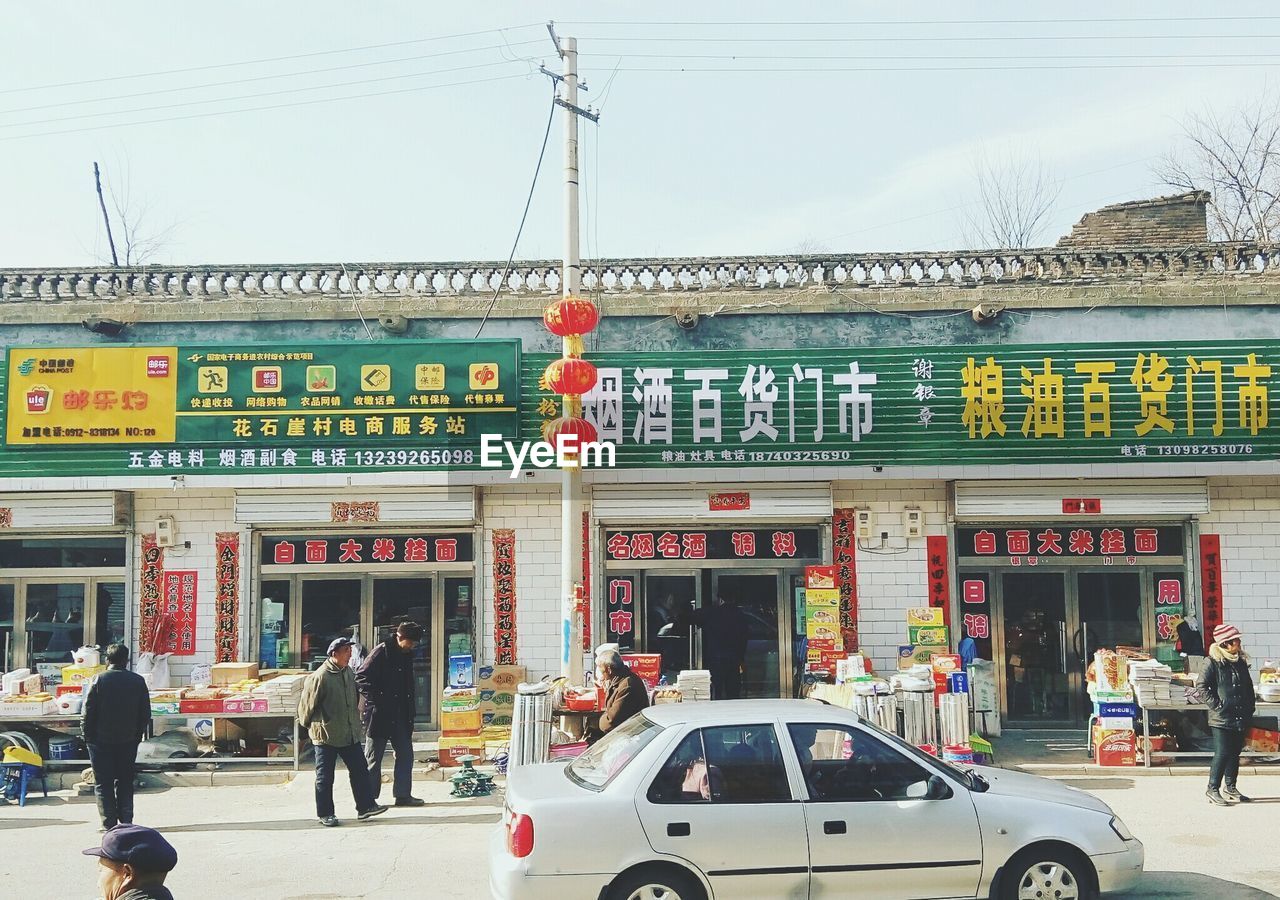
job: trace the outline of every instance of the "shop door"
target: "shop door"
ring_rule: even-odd
[[[671,685],[675,683],[681,670],[694,668],[694,643],[692,631],[688,626],[677,621],[678,615],[690,612],[697,606],[698,580],[694,574],[661,574],[647,573],[644,580],[643,607],[641,621],[644,638],[642,652],[662,654],[661,673]]]
[[[1068,654],[1069,622],[1065,574],[1059,572],[1007,572],[1000,575],[1003,632],[1004,718],[1009,724],[1072,724],[1075,716]]]
[[[62,582],[44,582],[26,581],[25,586],[25,624],[27,647],[26,665],[35,671],[39,664],[70,665],[73,661],[72,652],[84,645],[88,580]]]
[[[430,578],[380,578],[373,579],[372,607],[373,621],[372,636],[368,643],[368,650],[390,637],[401,622],[412,621],[423,627],[423,637],[414,650],[413,668],[415,688],[415,720],[422,722],[430,721],[436,705],[434,691],[437,679],[432,673],[437,630],[432,619],[432,582]]]
[[[0,582],[0,651],[3,655],[0,659],[4,672],[10,672],[17,668],[15,664],[18,652],[16,644],[17,635],[16,624],[16,585],[11,582]]]
[[[1078,612],[1078,621],[1073,640],[1074,655],[1082,673],[1086,670],[1096,650],[1103,648],[1113,649],[1119,646],[1142,647],[1148,642],[1144,638],[1142,607],[1141,577],[1138,572],[1122,571],[1118,572],[1081,572],[1077,579],[1076,604]]]
[[[351,637],[360,629],[362,606],[362,578],[338,579],[308,578],[302,580],[300,586],[301,602],[300,661],[306,669],[314,670],[326,660],[328,645],[337,637]],[[361,642],[368,644],[368,636],[361,636]]]
[[[783,610],[788,607],[780,601],[782,576],[778,573],[729,574],[716,571],[713,576],[712,596],[704,598],[704,605],[720,606],[722,600],[738,609],[738,616],[745,631],[745,645],[740,674],[733,671],[732,661],[737,652],[725,642],[736,642],[731,629],[720,628],[716,623],[726,619],[732,624],[734,613],[729,613],[710,618],[701,635],[701,658],[703,666],[712,670],[714,692],[717,668],[727,688],[740,678],[739,698],[772,698],[789,695],[783,684],[784,660],[789,658],[788,648],[782,646],[780,635],[789,630],[782,627]]]

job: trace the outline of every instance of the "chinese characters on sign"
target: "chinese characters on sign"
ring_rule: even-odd
[[[1222,563],[1220,547],[1220,536],[1216,534],[1200,534],[1200,555],[1202,598],[1204,620],[1201,632],[1205,640],[1204,652],[1206,656],[1212,643],[1212,635],[1215,629],[1223,623],[1223,607]]]
[[[815,528],[793,529],[714,530],[698,531],[680,529],[644,531],[606,531],[605,548],[608,560],[722,560],[745,559],[788,560],[818,558],[820,551],[820,531]]]
[[[164,550],[156,544],[155,533],[141,535],[141,561],[139,579],[140,584],[139,621],[139,647],[148,647],[156,625],[156,621],[162,611],[162,584],[164,561]]]
[[[237,662],[238,642],[240,562],[240,542],[238,532],[217,532],[215,536],[215,628],[214,632],[215,662]]]
[[[606,588],[606,631],[609,642],[617,643],[622,649],[633,649],[635,645],[635,579],[628,576],[608,577]]]
[[[833,511],[833,563],[836,568],[836,587],[839,593],[839,620],[844,646],[847,652],[855,652],[859,649],[858,622],[858,605],[855,536],[855,510],[850,508],[840,508]]]
[[[961,571],[958,576],[960,591],[961,639],[968,638],[974,641],[977,658],[991,659],[992,626],[988,587],[988,575],[984,573]]]
[[[169,633],[167,646],[162,652],[180,656],[195,654],[196,604],[198,579],[196,571],[186,570],[182,571],[168,570],[164,574],[164,606],[166,614],[174,624],[173,630]]]
[[[582,514],[582,587],[584,600],[581,613],[582,621],[583,651],[590,652],[593,646],[591,638],[592,627],[591,614],[591,542],[590,511],[584,510]]]
[[[1036,566],[1041,560],[1076,557],[1101,558],[1104,565],[1110,565],[1114,559],[1122,559],[1126,565],[1135,565],[1144,557],[1177,557],[1183,553],[1183,534],[1180,526],[1085,526],[1050,524],[1047,525],[1005,528],[957,528],[959,557],[996,557],[1009,564]]]
[[[473,536],[467,532],[445,534],[417,535],[393,535],[359,534],[347,536],[264,538],[262,565],[353,565],[374,563],[391,564],[413,564],[467,562],[473,561]]]
[[[944,623],[950,625],[950,602],[948,568],[948,544],[946,535],[931,535],[926,538],[926,559],[928,580],[929,606],[942,609]]]
[[[0,528],[13,528],[13,512],[11,507],[0,507]]]
[[[515,532],[511,529],[494,529],[492,538],[493,549],[495,665],[515,665],[517,628],[516,621],[516,581]]]
[[[378,501],[364,501],[360,502],[331,502],[331,522],[336,523],[376,523],[380,521],[380,505]]]

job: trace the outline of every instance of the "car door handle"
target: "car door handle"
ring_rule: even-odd
[[[824,822],[824,833],[830,835],[847,833],[847,826],[845,821],[839,820],[834,821],[828,821]]]
[[[691,832],[690,824],[687,822],[673,822],[667,824],[667,834],[671,837],[678,837],[689,836]]]

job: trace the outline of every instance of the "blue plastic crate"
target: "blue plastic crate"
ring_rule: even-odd
[[[1135,702],[1094,702],[1094,714],[1099,717],[1118,718],[1124,717],[1135,718],[1139,715],[1138,707]]]

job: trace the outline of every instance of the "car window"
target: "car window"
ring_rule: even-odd
[[[566,770],[569,777],[581,786],[600,791],[664,729],[642,714],[634,716],[607,734],[585,752],[570,763]]]
[[[648,792],[649,801],[656,803],[755,803],[788,801],[792,799],[775,729],[769,724],[707,728],[693,731],[682,740],[655,779]]]
[[[836,725],[799,723],[788,726],[811,799],[822,801],[891,801],[922,797],[931,773],[912,760],[859,729]],[[909,795],[907,789],[917,786]]]

